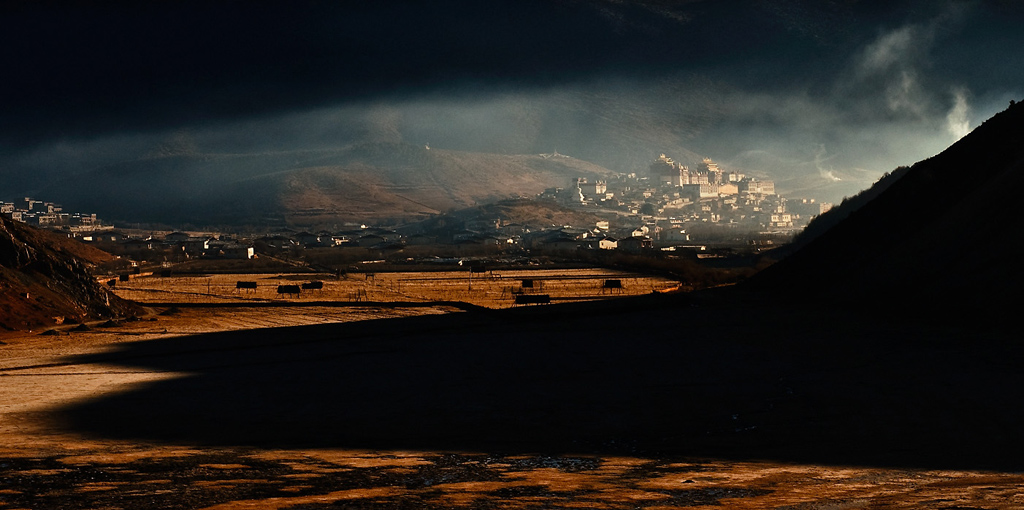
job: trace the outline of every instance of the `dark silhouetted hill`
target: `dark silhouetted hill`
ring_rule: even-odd
[[[803,244],[795,253],[750,280],[749,288],[784,289],[793,294],[844,301],[874,303],[894,309],[918,310],[927,309],[997,312],[1008,309],[1013,296],[1019,293],[1024,275],[1018,260],[1024,244],[1019,234],[1018,195],[1024,181],[1024,105],[1018,103],[999,113],[940,154],[905,169],[898,169],[868,190],[812,223],[797,244]]]
[[[59,320],[77,320],[125,315],[135,311],[134,306],[118,298],[103,287],[88,272],[89,266],[111,259],[111,255],[50,232],[36,229],[22,223],[0,217],[0,329],[27,329],[54,324]]]

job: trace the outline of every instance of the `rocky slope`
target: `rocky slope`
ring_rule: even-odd
[[[52,233],[35,229],[24,224],[0,217],[0,329],[11,330],[37,328],[64,322],[128,315],[136,311],[135,306],[118,298],[98,283],[89,273],[89,266],[112,257],[105,253]]]

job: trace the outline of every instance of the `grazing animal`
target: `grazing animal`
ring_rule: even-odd
[[[253,281],[236,281],[236,291],[245,289],[248,293],[249,290],[255,291],[258,287],[257,282]]]
[[[615,292],[615,291],[622,292],[623,287],[621,280],[617,279],[609,279],[604,281],[602,288],[602,292],[606,291]]]
[[[306,282],[301,285],[302,290],[323,290],[323,281],[312,281],[310,282]]]
[[[279,285],[277,288],[277,293],[280,295],[291,295],[293,294],[297,297],[301,294],[300,285]]]
[[[115,287],[118,280],[115,278],[116,279],[111,279],[106,282],[106,285],[111,288],[113,288]]]

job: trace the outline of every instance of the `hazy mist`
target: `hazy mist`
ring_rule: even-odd
[[[241,51],[230,36],[252,37],[245,29],[216,26],[217,16],[228,17],[223,5],[204,22],[202,8],[171,7],[176,23],[198,30],[221,29],[224,47],[182,43],[135,56],[128,46],[148,41],[140,28],[126,29],[119,44],[97,37],[99,73],[82,64],[66,69],[66,79],[81,86],[30,93],[31,80],[58,79],[45,48],[14,63],[35,77],[5,85],[8,102],[21,95],[0,131],[0,176],[4,181],[2,199],[34,193],[73,175],[122,161],[184,153],[255,153],[327,149],[368,142],[398,142],[461,151],[518,154],[559,152],[622,172],[641,171],[661,152],[687,163],[708,155],[728,167],[775,179],[783,192],[835,201],[869,185],[884,172],[936,154],[1024,93],[1019,24],[1022,8],[1003,2],[906,2],[886,10],[853,2],[819,7],[815,2],[748,2],[731,11],[708,2],[571,2],[504,4],[490,11],[461,2],[441,2],[426,19],[413,19],[421,7],[392,6],[394,19],[385,24],[385,8],[325,8],[347,32],[327,42],[322,20],[301,38],[317,4],[302,4],[305,16],[285,16],[252,58],[213,72],[209,69]],[[167,13],[109,8],[94,13],[102,29]],[[34,21],[67,17],[58,9],[24,9],[11,14]],[[195,69],[178,62],[140,68],[145,56],[166,57],[197,58]],[[379,22],[380,33],[354,25]],[[264,29],[277,9],[258,18]],[[120,100],[112,95],[119,89],[135,92]],[[118,68],[117,50],[131,56]],[[98,93],[105,82],[115,90]]]

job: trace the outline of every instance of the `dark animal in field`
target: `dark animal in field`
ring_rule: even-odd
[[[521,294],[515,296],[515,304],[518,305],[522,304],[526,305],[531,304],[550,304],[551,302],[550,296],[546,294]]]
[[[312,281],[301,284],[301,290],[323,290],[323,281]]]
[[[117,281],[116,277],[115,279],[111,279],[107,281],[106,280],[106,285],[111,288],[114,288],[116,285]]]
[[[299,285],[279,285],[277,288],[277,293],[280,295],[290,295],[294,294],[297,298],[300,294],[301,290]]]
[[[258,287],[257,282],[253,281],[236,281],[236,291],[245,289],[248,293],[249,290],[255,291]]]
[[[602,286],[602,292],[606,291],[616,292],[614,291],[622,292],[623,287],[621,280],[617,279],[609,279],[605,280]]]

